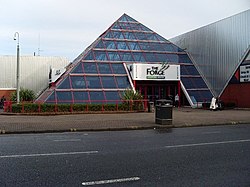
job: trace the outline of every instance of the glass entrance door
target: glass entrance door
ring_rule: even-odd
[[[136,86],[136,90],[138,90],[144,97],[144,99],[149,99],[147,100],[152,101],[154,102],[159,99],[168,99],[173,100],[177,92],[178,94],[177,86],[178,85],[174,83],[172,84],[168,83],[164,84],[158,84],[160,83],[154,84],[146,84],[145,82],[143,83],[137,83]]]

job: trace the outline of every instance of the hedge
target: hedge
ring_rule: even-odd
[[[42,113],[47,112],[45,113],[66,112],[78,112],[99,111],[143,111],[144,107],[143,102],[124,101],[123,103],[117,104],[41,104],[31,103],[13,104],[10,109],[9,107],[7,112],[18,113]]]

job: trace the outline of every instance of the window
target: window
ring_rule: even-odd
[[[101,76],[103,88],[107,89],[111,88],[109,89],[117,88],[115,82],[114,77],[110,76],[103,76],[102,78]]]
[[[129,82],[128,77],[122,76],[124,77],[116,77],[118,88],[123,89],[130,88],[131,87]]]
[[[83,76],[71,76],[72,88],[75,89],[82,89],[86,88],[86,86],[85,81]]]
[[[97,74],[98,73],[97,70],[96,63],[85,63],[87,62],[83,63],[84,71],[84,73],[89,74]]]
[[[127,46],[126,42],[117,41],[117,48],[123,50],[128,50],[128,46]]]
[[[120,58],[117,52],[108,52],[108,54],[110,61],[120,61]]]
[[[130,50],[140,50],[139,44],[136,42],[128,42],[128,47],[129,45]]]
[[[112,74],[111,67],[110,69],[110,64],[108,63],[98,63],[99,73],[102,74]]]
[[[58,89],[70,89],[69,77],[68,77],[62,82],[61,83],[58,87]]]
[[[79,63],[73,70],[72,73],[81,73],[79,74],[83,73],[82,64],[83,63]]]
[[[105,52],[103,51],[94,51],[95,57],[96,60],[105,61],[107,60],[107,57]]]
[[[135,61],[140,62],[145,62],[146,61],[144,57],[142,52],[135,52],[131,53],[133,54]]]
[[[89,101],[88,92],[84,91],[74,91],[73,94],[74,99],[74,103],[87,103]]]
[[[100,78],[97,76],[86,76],[86,82],[87,88],[98,89],[102,88],[100,82]]]
[[[57,98],[57,103],[65,104],[70,103],[72,103],[72,95],[70,91],[64,92],[65,91],[61,92],[58,92],[57,90],[56,94]]]
[[[134,32],[123,32],[125,39],[132,40],[136,39],[133,33]]]
[[[105,91],[106,99],[109,100],[120,100],[121,99],[118,91]]]
[[[116,45],[114,41],[110,41],[104,40],[104,45],[105,45],[107,49],[116,49]]]
[[[120,52],[121,60],[124,61],[134,61],[133,57],[130,52]]]
[[[90,93],[90,97],[91,103],[97,103],[95,104],[102,103],[103,103],[105,99],[104,96],[103,92],[101,91],[90,91],[92,92],[88,92]]]
[[[118,64],[112,63],[114,64],[111,64],[113,71],[114,74],[128,74],[126,72],[123,64]]]

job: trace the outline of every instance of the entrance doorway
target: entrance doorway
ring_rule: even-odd
[[[178,82],[176,81],[136,81],[136,90],[143,95],[144,99],[149,99],[147,100],[152,101],[155,103],[156,100],[160,99],[164,99],[171,100],[174,102],[174,98],[177,93],[179,93],[178,90]]]

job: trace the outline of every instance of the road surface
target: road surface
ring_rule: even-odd
[[[121,131],[107,132],[65,133],[43,134],[0,135],[0,186],[93,186],[175,186],[250,186],[250,125],[235,125],[231,126],[197,127],[166,130]]]

